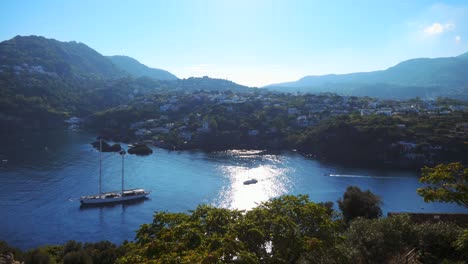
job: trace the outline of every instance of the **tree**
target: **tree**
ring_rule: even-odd
[[[457,239],[453,244],[457,250],[463,254],[468,260],[468,229],[464,229]]]
[[[456,243],[460,241],[456,238],[460,238],[464,229],[454,223],[448,222],[429,223],[427,222],[422,224],[416,225],[416,237],[418,238],[419,244],[418,249],[420,252],[419,260],[423,263],[467,263],[465,257],[465,262],[456,262],[454,261],[464,259],[462,252]]]
[[[420,179],[420,183],[428,184],[428,186],[417,189],[417,193],[424,198],[424,202],[432,202],[436,201],[441,202],[456,203],[465,207],[468,207],[468,168],[465,168],[461,163],[457,162],[456,163],[440,164],[434,167],[424,167],[422,170],[422,174]]]
[[[86,251],[82,250],[78,250],[80,251],[73,251],[69,252],[64,256],[63,261],[64,264],[91,264],[93,263],[92,258],[88,255]]]
[[[38,264],[50,264],[55,263],[55,262],[45,248],[38,248],[27,253],[25,261],[25,263]]]
[[[412,248],[417,245],[418,241],[415,230],[414,225],[410,220],[408,215],[376,219],[357,219],[351,223],[349,228],[345,231],[344,235],[346,238],[345,243],[345,247],[349,249],[349,258],[355,263],[388,263],[389,260],[403,252],[407,251],[408,248]]]
[[[380,198],[368,190],[364,192],[360,190],[360,188],[356,186],[348,186],[346,191],[343,195],[342,199],[338,200],[339,207],[343,214],[344,220],[348,222],[355,218],[360,217],[368,218],[368,219],[381,217],[382,213],[381,208],[380,209],[381,202]]]
[[[337,237],[337,225],[333,220],[325,207],[311,202],[307,195],[282,196],[263,203],[250,211],[244,212],[203,205],[198,206],[191,214],[160,212],[156,213],[152,223],[142,225],[137,233],[136,244],[130,243],[125,246],[128,250],[125,256],[120,259],[120,263],[176,263],[171,261],[177,259],[179,263],[293,263],[310,261],[314,260],[323,263],[323,259],[331,254]]]

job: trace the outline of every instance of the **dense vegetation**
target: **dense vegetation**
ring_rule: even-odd
[[[62,42],[52,39],[36,36],[28,36],[26,37],[18,36],[14,38],[0,43],[1,70],[11,70],[18,72],[34,72],[49,75],[57,75],[64,78],[88,77],[105,78],[110,78],[121,77],[125,74],[117,68],[111,61],[94,50],[82,43],[73,42]]]
[[[122,78],[113,80],[89,79],[75,80],[40,74],[24,74],[19,76],[10,72],[5,72],[0,74],[1,113],[0,118],[1,129],[17,130],[23,128],[38,128],[59,127],[64,125],[63,121],[66,117],[75,116],[87,116],[94,112],[103,110],[129,101],[136,96],[155,91],[155,87],[159,87],[158,82],[147,79],[138,79]]]
[[[343,219],[340,214],[332,209],[332,203],[317,204],[310,201],[307,196],[284,196],[270,200],[247,212],[212,207],[207,205],[201,205],[189,213],[156,212],[152,223],[142,225],[137,232],[135,242],[124,242],[120,247],[108,242],[88,243],[83,244],[72,240],[61,246],[48,246],[25,252],[12,248],[4,243],[0,243],[0,253],[12,252],[17,260],[26,260],[27,263],[201,263],[395,263],[413,248],[416,256],[423,263],[463,263],[468,260],[467,229],[451,223],[442,222],[415,224],[406,216],[398,216],[386,218],[377,218],[374,207],[378,208],[379,199],[369,192],[362,192],[356,187],[350,187],[344,195],[344,201],[352,196],[353,202],[344,207],[340,205],[344,215],[349,210],[353,211],[372,200],[371,205],[368,209]]]
[[[467,162],[464,153],[468,153],[468,146],[461,127],[468,118],[468,111],[449,111],[445,114],[430,112],[398,112],[394,115],[360,115],[358,108],[364,108],[372,99],[353,97],[348,99],[346,113],[341,105],[345,98],[334,95],[291,95],[264,93],[200,92],[187,94],[170,92],[146,97],[142,100],[136,100],[122,107],[118,107],[97,113],[89,119],[88,126],[98,130],[104,135],[119,141],[149,140],[160,146],[172,149],[196,149],[213,150],[240,149],[244,148],[277,150],[294,149],[321,159],[358,166],[394,166],[418,168],[442,162],[456,161]],[[146,130],[147,136],[135,136],[136,128],[131,125],[141,120],[141,128]],[[214,97],[229,98],[244,98],[236,103],[219,103],[223,100],[209,100]],[[392,104],[417,104],[423,101],[398,102],[390,101],[386,107],[400,108]],[[442,110],[449,104],[458,102],[443,99],[436,102]],[[160,110],[167,105],[176,106],[175,110]],[[290,114],[288,108],[303,112],[300,114]],[[319,103],[318,110],[309,110],[308,106],[314,107]],[[305,125],[299,122],[300,118],[307,120]],[[190,133],[190,140],[183,136]],[[203,130],[204,124],[210,128]]]
[[[28,128],[42,129],[62,126],[64,117],[76,116],[85,117],[95,112],[100,111],[129,102],[136,97],[168,89],[176,90],[181,89],[187,90],[198,89],[249,89],[228,81],[205,78],[193,78],[179,81],[175,78],[162,78],[171,80],[157,80],[150,69],[149,72],[131,73],[125,71],[125,67],[120,68],[113,64],[112,60],[104,56],[82,43],[72,42],[62,42],[37,36],[17,37],[0,43],[0,132]]]
[[[430,165],[441,162],[458,161],[467,162],[465,155],[468,151],[468,145],[464,143],[467,137],[458,138],[451,135],[450,131],[455,129],[455,124],[464,122],[468,117],[467,113],[456,113],[451,115],[441,116],[418,115],[396,116],[361,116],[355,115],[343,116],[327,120],[310,129],[290,136],[291,143],[302,151],[308,153],[331,160],[351,164],[369,164],[399,166],[417,166]],[[414,146],[409,150],[396,142],[413,142]]]
[[[428,185],[416,191],[422,196],[426,202],[434,202],[432,201],[455,203],[468,208],[468,168],[465,168],[462,163],[456,162],[458,163],[440,164],[434,167],[423,167],[420,182]]]

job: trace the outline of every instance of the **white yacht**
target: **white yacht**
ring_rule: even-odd
[[[119,153],[122,157],[122,184],[121,191],[103,192],[101,187],[102,183],[102,141],[100,141],[100,145],[99,172],[99,193],[97,194],[84,196],[80,197],[80,204],[100,204],[122,202],[140,199],[145,198],[150,192],[141,188],[124,190],[124,157],[126,153],[123,149]]]

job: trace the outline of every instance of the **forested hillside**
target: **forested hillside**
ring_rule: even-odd
[[[197,90],[242,90],[247,91],[249,88],[228,81],[208,78],[192,78],[180,80],[168,72],[162,70],[158,73],[165,73],[163,80],[158,80],[151,74],[159,71],[139,64],[149,72],[132,73],[126,72],[129,67],[116,66],[109,58],[104,56],[82,43],[73,42],[62,42],[37,36],[17,37],[0,43],[0,131],[24,128],[42,129],[62,126],[64,118],[76,115],[81,117],[85,117],[97,111],[101,111],[128,102],[136,97],[167,89],[188,91]]]

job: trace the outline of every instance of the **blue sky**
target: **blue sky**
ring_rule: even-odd
[[[435,2],[429,0],[359,1],[335,1],[215,0],[128,1],[82,0],[52,0],[48,1],[2,0],[0,4],[0,40],[6,40],[18,35],[39,35],[63,41],[73,40],[84,43],[105,55],[128,55],[149,66],[168,70],[181,78],[207,75],[211,77],[224,78],[246,85],[257,86],[280,82],[296,80],[306,75],[319,75],[331,73],[344,73],[385,69],[403,60],[419,57],[433,57],[454,56],[468,51],[468,1],[451,1]]]

